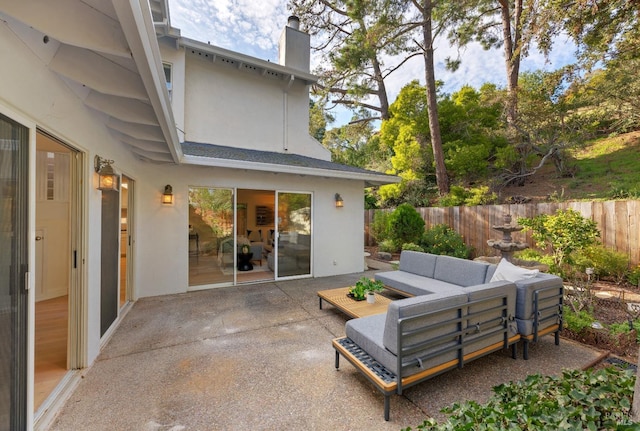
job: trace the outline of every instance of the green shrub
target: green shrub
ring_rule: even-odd
[[[578,252],[574,260],[575,263],[583,273],[587,267],[594,268],[595,274],[600,277],[613,277],[617,283],[621,283],[624,279],[627,273],[629,263],[629,259],[626,254],[607,248],[600,244],[587,247]]]
[[[495,203],[497,200],[497,195],[489,190],[488,186],[482,186],[475,188],[466,189],[460,186],[451,186],[449,194],[442,197],[438,200],[438,205],[443,207],[458,206],[466,205],[467,206],[486,205]]]
[[[417,243],[423,235],[425,223],[422,217],[414,207],[406,203],[398,206],[391,214],[388,221],[389,225],[389,237],[394,241],[398,248],[405,243]]]
[[[378,243],[378,245],[379,251],[391,253],[394,253],[398,251],[398,248],[393,240],[389,239],[386,239]]]
[[[634,286],[639,286],[640,288],[640,265],[638,265],[638,266],[632,269],[628,272],[626,276],[629,283]]]
[[[608,367],[594,371],[565,370],[562,376],[543,376],[539,374],[528,376],[525,380],[500,385],[493,388],[494,393],[486,403],[481,405],[474,401],[467,401],[454,404],[441,411],[449,415],[446,422],[439,424],[432,418],[426,420],[416,429],[428,431],[472,430],[640,430],[640,424],[632,422],[630,416],[635,378],[635,373],[631,370],[624,370],[614,367]]]
[[[629,322],[620,322],[618,323],[613,323],[608,327],[610,334],[614,335],[630,333],[631,329]],[[636,341],[640,343],[640,321],[636,320],[632,322],[633,329],[636,331]]]
[[[416,251],[420,252],[424,252],[424,249],[420,246],[414,243],[407,243],[403,244],[401,249],[403,250]]]
[[[532,237],[538,247],[545,249],[550,248],[553,259],[553,269],[560,269],[573,252],[581,250],[596,243],[600,234],[594,221],[583,217],[580,213],[572,209],[556,211],[555,215],[542,214],[532,218],[519,218],[517,223],[523,226],[525,231],[530,230],[532,233]]]
[[[447,255],[466,259],[470,258],[471,250],[464,242],[463,237],[454,230],[445,224],[437,224],[425,231],[419,244],[425,252],[441,255]]]
[[[590,327],[595,322],[595,318],[591,312],[587,310],[581,310],[576,312],[571,308],[567,306],[563,306],[563,326],[568,329],[576,333],[580,333],[585,329]]]
[[[391,212],[383,210],[376,210],[372,221],[370,224],[370,232],[373,237],[377,243],[379,243],[389,238],[389,231],[390,233],[389,224],[389,219]]]
[[[528,248],[524,250],[514,253],[514,257],[526,261],[531,261],[538,262],[542,264],[550,266],[553,264],[553,260],[551,256],[543,254],[539,251],[535,249]]]

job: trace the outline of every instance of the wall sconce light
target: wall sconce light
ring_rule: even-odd
[[[340,194],[338,193],[336,193],[335,196],[335,204],[336,208],[342,208],[343,206],[343,200]]]
[[[163,192],[161,200],[162,204],[172,205],[173,203],[173,199],[172,186],[170,185],[166,185]]]
[[[98,174],[99,180],[97,189],[104,191],[119,191],[119,177],[111,165],[115,162],[112,160],[106,160],[97,155],[95,155],[94,164],[95,172]]]

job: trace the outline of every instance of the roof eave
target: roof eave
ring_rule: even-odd
[[[209,54],[214,58],[223,58],[236,61],[240,64],[249,65],[267,71],[276,73],[285,76],[292,77],[303,82],[307,85],[315,84],[319,78],[315,75],[268,61],[263,60],[240,53],[232,51],[220,47],[183,37],[178,38],[178,45],[203,52]]]
[[[235,160],[188,155],[184,155],[182,162],[184,164],[245,170],[300,175],[305,175],[339,179],[358,180],[364,181],[366,186],[368,187],[399,183],[401,179],[396,176],[376,173],[354,172],[296,166]]]
[[[123,31],[128,42],[142,80],[147,91],[151,105],[156,113],[159,124],[166,141],[173,161],[179,163],[183,155],[176,128],[170,100],[166,87],[164,73],[161,66],[162,60],[157,41],[155,28],[148,7],[147,0],[140,0],[123,3],[113,2],[119,17]]]

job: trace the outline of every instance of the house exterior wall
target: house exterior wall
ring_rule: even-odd
[[[138,218],[145,221],[137,226],[138,245],[136,259],[139,280],[137,293],[139,297],[186,292],[188,288],[188,190],[190,186],[286,191],[291,192],[312,192],[313,220],[313,275],[317,277],[359,272],[363,272],[363,240],[362,234],[364,227],[362,190],[364,186],[363,182],[327,179],[307,176],[265,173],[205,167],[185,166],[167,166],[162,169],[162,184],[157,179],[153,183],[137,184],[137,195],[150,196],[145,205],[139,205]],[[165,183],[172,184],[175,202],[172,207],[160,204],[160,194]],[[345,203],[344,208],[335,208],[334,193],[341,193]],[[141,166],[144,171],[153,166]]]
[[[293,153],[330,161],[330,152],[309,135],[309,87],[300,81],[294,81],[289,87],[282,79],[265,76],[250,71],[238,70],[237,65],[224,64],[219,60],[215,63],[196,54],[161,43],[162,59],[173,64],[176,71],[173,82],[174,93],[172,103],[178,128],[182,123],[184,134],[180,133],[180,140],[265,151]]]
[[[88,365],[94,361],[100,351],[100,294],[101,192],[96,189],[97,177],[92,167],[95,154],[114,161],[115,170],[135,180],[134,221],[134,279],[132,285],[134,298],[184,292],[188,291],[188,186],[207,186],[304,192],[313,192],[313,276],[323,276],[359,272],[363,270],[363,182],[296,175],[267,173],[194,166],[160,165],[141,162],[108,131],[100,114],[86,107],[77,93],[71,90],[70,85],[53,72],[5,26],[0,26],[0,56],[12,60],[12,67],[0,67],[0,80],[5,83],[0,94],[0,112],[14,119],[16,114],[31,121],[32,133],[36,125],[84,154],[84,205],[86,237],[83,271],[86,283],[87,351]],[[239,115],[239,106],[244,103],[257,118],[268,117],[254,122],[262,124],[281,123],[282,113],[270,114],[267,101],[280,106],[283,91],[248,80],[250,84],[245,97],[234,99],[231,103],[236,111],[225,109],[220,103],[206,111],[215,118],[216,110]],[[218,88],[217,80],[233,82],[234,78],[193,61],[186,69],[189,76],[206,80],[204,88],[211,90]],[[172,206],[161,205],[160,197],[166,183],[173,186],[175,202]],[[237,144],[257,138],[260,126],[246,127],[239,121],[238,128],[253,130],[233,141]],[[187,109],[184,116],[194,115],[205,125],[213,123],[202,113]],[[345,208],[335,209],[334,194],[339,192],[344,199]],[[205,128],[188,119],[187,135],[191,126],[205,135]],[[174,87],[174,103],[181,98],[179,85]],[[299,110],[306,116],[308,106],[297,101]],[[297,97],[305,98],[306,89],[297,87]],[[273,135],[280,139],[278,127],[270,127]],[[32,170],[35,165],[35,148],[31,148]],[[251,108],[251,100],[257,100],[261,109]],[[181,55],[175,55],[173,65],[180,64]],[[30,205],[35,209],[35,196],[31,196]],[[174,81],[179,75],[179,66],[174,72]],[[185,99],[196,96],[187,91]],[[29,267],[35,268],[33,257]],[[226,132],[223,136],[231,137],[232,133]]]

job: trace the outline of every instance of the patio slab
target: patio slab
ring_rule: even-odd
[[[594,362],[602,352],[564,339],[556,347],[551,335],[531,346],[529,361],[511,359],[509,351],[501,351],[467,364],[463,369],[453,370],[406,391],[404,396],[392,396],[390,422],[383,420],[383,397],[344,359],[339,372],[335,370],[331,339],[344,334],[345,316],[328,305],[319,311],[316,291],[353,284],[363,273],[344,276],[276,282],[141,299],[133,307],[55,420],[51,430],[166,430],[303,429],[386,430],[419,425],[428,415],[443,419],[440,409],[457,401],[467,400],[486,401],[493,386],[536,373],[559,375],[564,368],[582,368]]]

